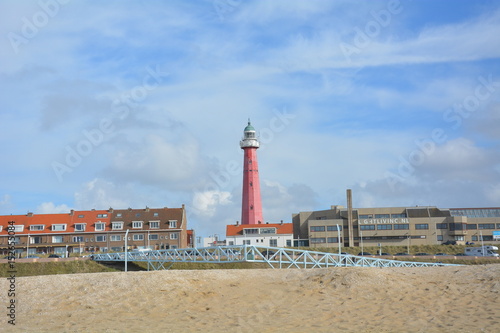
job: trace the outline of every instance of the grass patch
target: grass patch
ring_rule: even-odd
[[[79,261],[59,262],[43,262],[23,263],[15,262],[16,277],[46,275],[67,274],[88,273],[111,272],[117,271],[116,269],[103,265],[91,260],[77,260]],[[5,277],[10,276],[8,263],[2,263],[0,266],[0,277]]]

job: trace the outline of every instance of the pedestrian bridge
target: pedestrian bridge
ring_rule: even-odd
[[[339,254],[304,250],[289,248],[283,248],[245,245],[237,246],[218,246],[214,247],[158,250],[136,250],[118,253],[93,254],[92,259],[99,262],[148,262],[148,270],[168,269],[175,263],[183,262],[204,263],[230,263],[243,262],[266,263],[273,268],[315,268],[338,267],[419,267],[442,266],[459,266],[454,264],[430,263],[392,260],[373,257],[357,256],[346,254]]]

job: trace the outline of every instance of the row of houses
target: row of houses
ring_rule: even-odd
[[[0,250],[5,254],[10,250],[20,253],[27,252],[28,254],[43,253],[68,254],[72,253],[93,252],[124,251],[126,246],[129,249],[139,249],[143,248],[160,249],[185,248],[194,246],[194,231],[187,229],[186,211],[184,205],[180,208],[172,208],[118,209],[77,211],[73,210],[65,214],[33,214],[0,216]]]

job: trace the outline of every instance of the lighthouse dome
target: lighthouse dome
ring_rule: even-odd
[[[253,131],[255,132],[255,130],[253,126],[251,125],[250,121],[248,121],[248,125],[245,127],[244,132]]]

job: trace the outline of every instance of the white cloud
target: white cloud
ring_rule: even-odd
[[[204,217],[210,218],[216,216],[217,210],[221,208],[221,206],[226,206],[233,203],[231,200],[231,194],[230,192],[211,190],[213,191],[198,192],[194,193],[192,205],[195,214]]]
[[[56,205],[52,202],[44,202],[35,209],[35,213],[40,214],[54,214],[65,213],[69,213],[69,212],[71,208],[64,204],[58,205]]]

